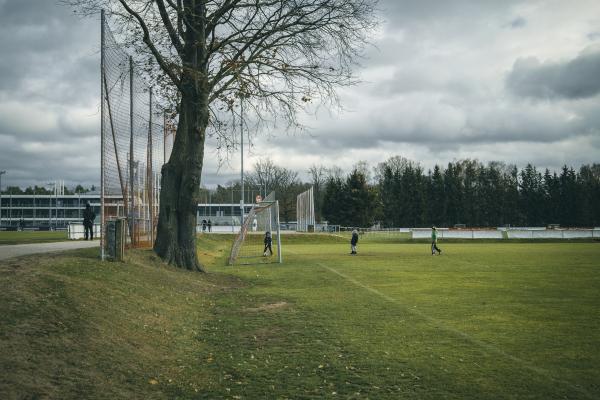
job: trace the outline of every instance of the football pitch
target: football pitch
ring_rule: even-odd
[[[214,367],[231,379],[231,393],[250,398],[271,394],[275,397],[408,398],[599,398],[600,391],[600,244],[593,243],[441,243],[442,256],[430,256],[429,244],[360,242],[357,256],[349,256],[349,244],[323,237],[322,241],[293,239],[284,245],[284,264],[219,268],[222,272],[235,274],[250,284],[242,293],[235,291],[221,296],[218,317],[206,326],[206,333],[226,332],[229,351],[215,359]],[[223,337],[208,334],[206,338],[207,345],[219,347]]]
[[[124,263],[99,261],[97,248],[0,260],[0,398],[291,399],[600,399],[600,242],[523,243],[505,242],[440,243],[442,256],[430,256],[429,243],[416,243],[401,239],[361,238],[356,256],[350,256],[349,238],[330,235],[282,235],[284,264],[225,266],[233,235],[201,234],[197,250],[208,271],[207,275],[166,266],[149,250],[130,250]]]

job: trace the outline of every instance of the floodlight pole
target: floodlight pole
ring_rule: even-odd
[[[2,185],[1,183],[2,175],[6,174],[6,171],[4,170],[2,171],[0,171],[0,228],[2,225]]]

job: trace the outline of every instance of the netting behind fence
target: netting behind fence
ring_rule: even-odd
[[[108,219],[119,218],[127,218],[128,244],[132,247],[143,247],[151,245],[155,236],[159,202],[161,168],[170,155],[172,144],[172,128],[165,123],[165,114],[153,98],[152,89],[144,80],[132,59],[116,40],[103,16],[102,21],[101,67],[102,97],[101,149],[102,153],[101,178],[102,227]]]

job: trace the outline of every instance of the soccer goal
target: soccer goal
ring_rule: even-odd
[[[273,196],[269,196],[266,200],[262,201],[254,206],[245,218],[240,230],[233,243],[229,259],[229,265],[237,264],[242,265],[268,263],[282,263],[279,217],[279,208],[278,201],[274,200],[267,200]],[[270,242],[271,246],[265,245]]]
[[[297,204],[296,208],[297,216],[297,226],[296,230],[299,232],[305,232],[314,231],[315,223],[315,214],[314,201],[313,186],[310,189],[302,193],[297,196]]]

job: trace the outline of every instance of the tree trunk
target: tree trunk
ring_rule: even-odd
[[[204,272],[204,269],[198,258],[196,248],[196,216],[204,151],[205,133],[208,122],[208,96],[206,88],[200,88],[192,83],[183,90],[180,106],[179,121],[175,141],[170,159],[162,168],[162,176],[160,198],[160,208],[156,240],[154,244],[154,251],[167,263],[185,269]]]

